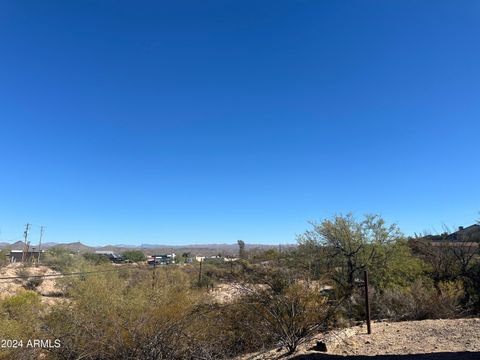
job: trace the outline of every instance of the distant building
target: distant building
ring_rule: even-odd
[[[170,253],[172,254],[166,254],[154,255],[150,256],[147,260],[147,263],[152,266],[155,265],[167,265],[174,264],[175,262],[175,257],[176,257],[175,253]]]
[[[480,240],[480,225],[476,224],[470,226],[463,228],[465,227],[460,227],[457,231],[447,235],[447,240],[450,241],[464,241],[479,242]]]
[[[39,256],[44,253],[44,250],[39,251],[32,248],[32,249],[25,252],[22,250],[17,249],[11,250],[9,255],[7,255],[8,260],[13,263],[18,262],[22,262],[22,261],[26,262],[31,261],[38,261]]]
[[[221,256],[215,255],[213,256],[209,256],[205,257],[203,261],[206,262],[219,262],[223,261],[223,258]]]
[[[466,227],[459,227],[457,231],[450,233],[445,233],[438,235],[430,235],[424,236],[420,239],[429,241],[433,243],[442,243],[448,242],[452,243],[457,242],[473,242],[480,243],[480,225],[476,224]]]
[[[116,263],[121,262],[123,261],[123,257],[119,254],[116,253],[112,251],[95,251],[96,256],[97,255],[106,257],[111,261]]]
[[[476,242],[460,241],[447,241],[443,240],[445,241],[433,241],[431,242],[432,246],[439,247],[446,247],[458,249],[465,249],[472,252],[476,252],[478,247],[480,247],[480,243]]]
[[[208,261],[216,262],[220,261],[227,262],[233,262],[238,260],[238,258],[228,257],[223,257],[218,255],[214,255],[212,256],[196,256],[195,259],[198,262],[210,262]]]

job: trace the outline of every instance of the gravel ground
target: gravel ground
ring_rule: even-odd
[[[399,354],[418,354],[448,352],[480,352],[480,318],[473,319],[435,320],[412,321],[393,323],[388,322],[376,323],[372,324],[372,335],[367,335],[365,326],[355,328],[355,334],[339,343],[330,353],[344,355],[376,355]]]
[[[372,324],[372,335],[367,334],[366,326],[358,326],[324,335],[320,335],[307,344],[301,346],[295,355],[288,356],[282,351],[273,350],[267,352],[247,355],[239,359],[246,360],[271,360],[275,359],[308,360],[320,359],[327,360],[347,359],[356,360],[364,360],[368,359],[383,360],[480,360],[480,318],[472,318],[470,319],[433,320],[394,322],[380,322]],[[327,352],[319,352],[312,349],[318,340],[324,340],[327,345]]]

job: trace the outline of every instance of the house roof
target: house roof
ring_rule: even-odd
[[[17,249],[13,249],[9,251],[11,252],[9,253],[21,253],[24,251],[22,250]],[[39,253],[39,251],[38,250],[34,250],[30,249],[26,252],[29,253]],[[44,251],[45,250],[41,250],[42,254]]]
[[[447,239],[453,241],[470,241],[479,242],[480,240],[480,225],[476,224],[474,224],[467,227],[460,227],[457,231],[452,233],[447,236]]]

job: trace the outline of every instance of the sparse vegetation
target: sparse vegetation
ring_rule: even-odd
[[[63,346],[46,351],[41,349],[23,349],[1,353],[0,357],[21,359],[38,358],[41,354],[47,359],[82,358],[87,359],[223,359],[279,346],[291,353],[317,333],[364,319],[363,269],[370,270],[372,314],[375,319],[406,320],[453,318],[478,311],[480,299],[480,263],[478,250],[453,249],[447,246],[434,246],[420,239],[406,239],[395,225],[387,226],[379,216],[368,216],[358,222],[351,214],[312,224],[312,228],[298,237],[299,247],[284,249],[246,249],[244,242],[238,241],[240,260],[229,262],[217,259],[202,262],[198,262],[152,268],[145,265],[124,264],[117,267],[93,254],[78,254],[56,248],[46,252],[42,263],[62,272],[80,272],[85,274],[56,280],[66,300],[48,308],[44,306],[35,290],[42,285],[42,277],[32,277],[31,268],[21,266],[16,273],[22,286],[16,295],[0,301],[0,335],[5,338],[34,338],[59,339]],[[234,290],[233,295],[223,302],[215,300],[213,288],[226,283]],[[143,253],[132,251],[122,254],[131,261],[143,261]]]
[[[99,255],[94,253],[88,252],[82,254],[83,258],[88,262],[97,265],[102,264],[106,264],[110,262],[108,258],[104,256]]]
[[[241,304],[258,319],[255,325],[248,328],[254,329],[263,334],[267,334],[279,345],[288,349],[288,353],[293,353],[299,345],[308,340],[316,333],[326,330],[332,313],[331,306],[321,292],[317,284],[299,281],[287,274],[277,274],[259,285],[254,284],[244,285],[243,290],[244,296],[241,300]]]
[[[42,258],[42,264],[43,264],[57,271],[66,272],[79,267],[82,261],[81,257],[77,256],[67,250],[62,248],[58,248],[54,247],[45,252]]]
[[[137,262],[141,262],[146,260],[146,256],[145,255],[142,251],[136,250],[129,250],[131,251],[126,251],[122,253],[124,260],[128,261]]]
[[[27,290],[35,290],[43,283],[43,279],[39,277],[30,277],[26,282],[24,286]]]

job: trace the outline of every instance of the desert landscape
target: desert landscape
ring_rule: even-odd
[[[480,115],[480,0],[423,0],[0,0],[0,360],[480,360],[480,178],[479,153]]]
[[[396,225],[387,225],[380,216],[366,216],[360,220],[349,214],[328,218],[297,236],[297,244],[283,247],[246,245],[241,239],[235,245],[204,248],[185,247],[182,254],[156,252],[166,248],[125,248],[114,251],[85,247],[80,251],[69,245],[56,244],[41,252],[27,243],[6,244],[0,252],[0,324],[0,337],[25,341],[37,337],[59,342],[60,348],[11,348],[0,351],[0,359],[26,359],[36,357],[55,360],[67,357],[94,359],[230,359],[245,360],[362,358],[367,356],[382,359],[475,359],[480,352],[480,331],[478,278],[480,267],[478,240],[480,225],[462,227],[452,233],[435,236],[404,237]]]

